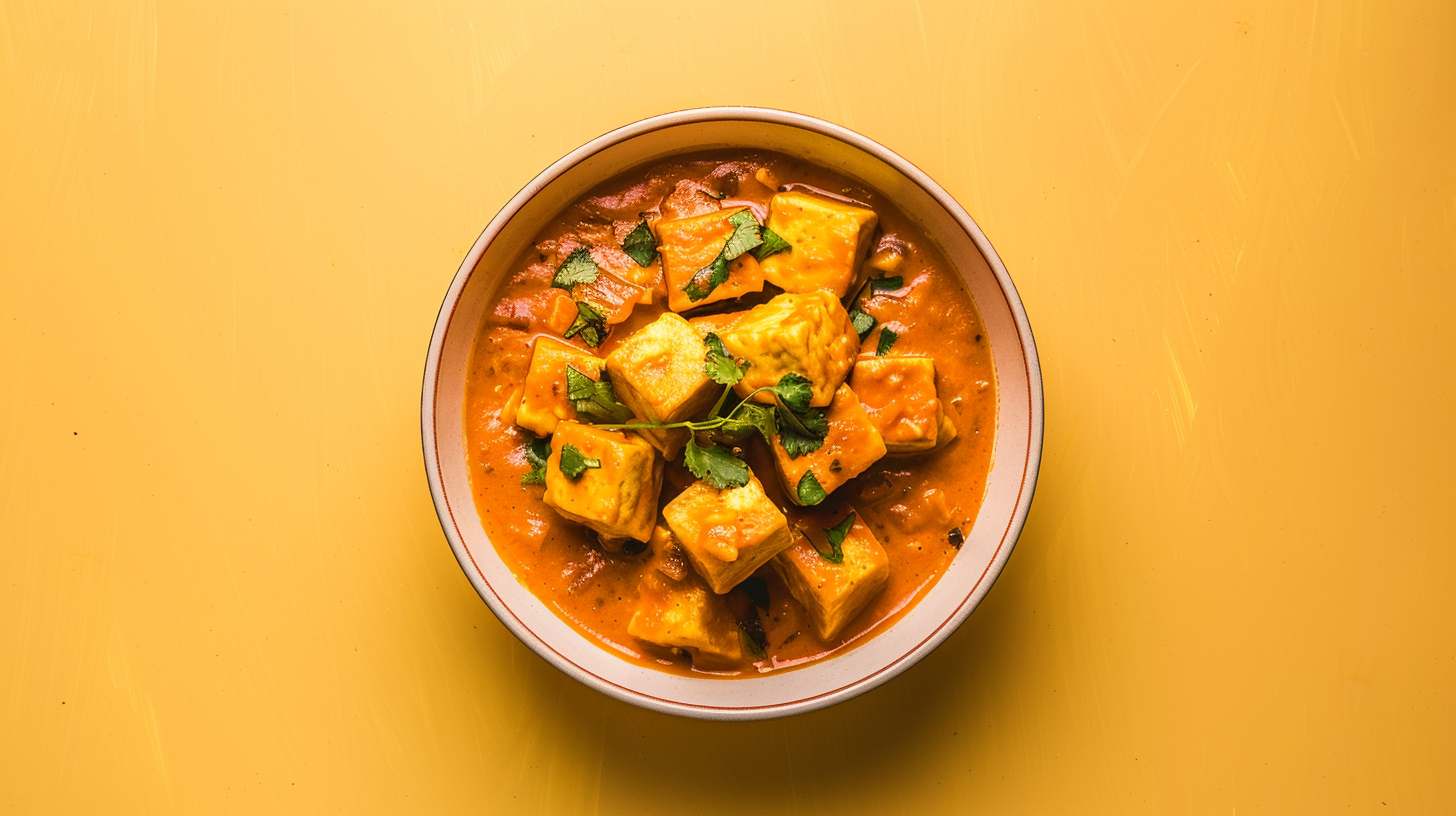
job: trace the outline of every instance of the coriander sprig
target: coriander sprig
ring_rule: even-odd
[[[811,408],[812,390],[809,380],[796,373],[785,374],[776,385],[757,387],[725,414],[721,413],[731,387],[742,380],[750,363],[732,357],[717,334],[709,333],[704,338],[704,372],[713,380],[725,386],[723,394],[705,419],[672,422],[644,421],[592,423],[603,430],[660,430],[682,428],[693,432],[685,448],[684,463],[694,475],[718,489],[737,487],[747,482],[749,472],[746,464],[727,449],[714,445],[698,445],[696,433],[720,430],[734,437],[756,431],[771,445],[776,434],[792,459],[822,447],[828,428],[824,409]],[[620,406],[606,376],[600,381],[593,381],[573,369],[568,369],[571,386],[569,396],[576,401],[577,414],[611,420],[605,409],[614,404]],[[771,393],[776,401],[773,409],[752,399],[760,393]]]
[[[727,282],[729,277],[729,263],[748,251],[760,246],[764,243],[760,226],[750,210],[743,210],[729,217],[728,222],[734,229],[713,261],[707,266],[695,273],[682,290],[692,303],[703,300],[719,286]]]

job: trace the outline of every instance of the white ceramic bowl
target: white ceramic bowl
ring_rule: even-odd
[[[1027,516],[1038,472],[1043,434],[1042,383],[1029,321],[1005,267],[975,222],[938,184],[898,155],[864,136],[813,117],[769,109],[725,107],[688,110],[649,118],[594,139],[550,166],[508,202],[475,242],[448,289],[431,338],[423,383],[422,430],[428,483],[446,536],[468,579],[505,626],[539,655],[576,679],[620,700],[671,714],[722,720],[758,719],[802,713],[841,702],[890,680],[940,645],[973,611],[1006,563]],[[627,662],[578,634],[513,577],[483,530],[468,482],[463,413],[464,383],[472,341],[499,281],[541,226],[600,182],[634,166],[689,152],[733,147],[768,149],[813,161],[861,181],[885,194],[935,239],[965,281],[983,317],[995,362],[999,403],[993,463],[981,512],[947,573],[913,609],[887,630],[847,653],[794,670],[741,680],[673,675]]]

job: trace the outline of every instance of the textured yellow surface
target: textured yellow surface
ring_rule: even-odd
[[[1456,317],[1456,6],[1450,3],[1102,3],[224,4],[0,4],[0,812],[67,813],[1435,813],[1456,811],[1456,543],[1452,530]],[[508,196],[563,152],[608,129],[664,110],[728,102],[783,107],[828,118],[881,140],[938,178],[979,221],[1014,275],[1037,334],[1046,383],[1046,457],[1031,519],[1005,574],[966,626],[907,675],[850,704],[788,721],[723,725],[673,719],[616,703],[560,675],[509,636],[475,595],[448,551],[426,492],[417,426],[421,364],[439,301],[465,250]]]

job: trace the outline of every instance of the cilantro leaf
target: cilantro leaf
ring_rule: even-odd
[[[812,396],[812,388],[809,380],[801,375],[791,372],[784,375],[780,380],[778,384],[767,389],[777,397],[789,409],[798,412],[808,409]]]
[[[586,247],[582,246],[573,250],[556,270],[552,282],[553,287],[569,290],[576,284],[593,283],[599,275],[599,268]]]
[[[710,332],[703,338],[706,349],[704,370],[707,376],[715,382],[725,385],[734,385],[742,379],[748,363],[740,364],[728,353],[717,333]]]
[[[761,228],[751,211],[744,210],[735,214],[728,219],[728,223],[734,226],[734,230],[725,243],[720,255],[724,259],[730,261],[735,259],[744,253],[762,244]]]
[[[766,443],[771,444],[775,433],[774,411],[767,406],[751,403],[744,403],[735,409],[731,417],[718,429],[731,438],[742,439],[756,429]]]
[[[765,389],[776,396],[777,402],[775,413],[781,442],[792,459],[821,447],[828,431],[825,409],[811,409],[812,390],[809,381],[801,375],[791,372],[783,376],[778,385]]]
[[[727,449],[714,445],[705,448],[698,445],[695,438],[690,437],[685,449],[684,463],[695,477],[703,480],[716,489],[736,488],[748,483],[749,471],[745,462],[732,455]]]
[[[544,484],[545,480],[546,461],[550,454],[551,448],[549,438],[533,438],[527,444],[525,450],[525,458],[532,468],[521,477],[521,485]]]
[[[692,303],[704,299],[718,287],[727,281],[729,276],[728,263],[762,243],[759,224],[750,211],[744,210],[729,217],[728,223],[734,226],[734,230],[728,237],[718,256],[707,266],[695,273],[682,289]]]
[[[849,515],[833,528],[828,528],[824,530],[831,545],[837,552],[853,526],[856,516],[854,512],[850,512]]]
[[[762,244],[754,250],[755,258],[761,261],[771,255],[792,249],[792,245],[765,225],[761,230]]]
[[[740,630],[741,641],[745,647],[754,658],[760,660],[766,658],[767,654],[763,646],[758,641],[754,633],[750,631],[750,627],[744,621],[739,621],[738,626]],[[760,624],[759,630],[757,634],[758,639],[764,637]]]
[[[843,562],[844,556],[842,548],[842,544],[853,526],[856,516],[852,511],[848,516],[837,525],[831,528],[824,528],[831,550],[829,554],[816,550],[820,556],[831,563],[839,564]]]
[[[721,254],[710,265],[698,271],[681,290],[689,296],[690,302],[696,302],[705,298],[720,285],[728,281],[729,273],[728,263]]]
[[[589,303],[585,301],[576,301],[576,306],[578,314],[563,336],[568,339],[579,334],[584,342],[589,346],[595,348],[601,345],[607,335],[606,316]]]
[[[878,323],[877,319],[857,308],[854,308],[848,313],[852,324],[862,341]]]
[[[568,365],[566,370],[568,389],[567,395],[579,417],[583,417],[607,424],[623,423],[634,417],[632,411],[617,398],[607,371],[603,368],[600,380],[594,380],[574,367]]]
[[[640,267],[649,267],[658,254],[658,245],[655,237],[647,221],[643,219],[636,226],[624,239],[621,244],[623,251],[635,261]]]
[[[708,332],[704,337],[704,344],[707,348],[709,354],[714,354],[725,357],[730,356],[720,337],[714,332]]]
[[[870,280],[870,292],[871,296],[886,292],[892,292],[903,288],[903,276],[888,277],[875,279]]]
[[[821,503],[828,495],[814,475],[812,471],[806,471],[798,483],[796,492],[800,504],[804,506],[812,506]]]
[[[887,326],[881,329],[878,342],[876,356],[884,356],[891,348],[898,338],[898,334]]]
[[[818,450],[824,444],[828,429],[825,409],[810,408],[796,415],[779,406],[777,416],[782,420],[779,424],[780,442],[791,459]]]
[[[562,448],[559,465],[561,472],[570,479],[575,480],[580,478],[587,469],[600,468],[601,463],[600,459],[587,458],[578,448],[570,443],[565,443]]]

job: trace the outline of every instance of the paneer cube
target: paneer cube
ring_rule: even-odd
[[[865,358],[858,361],[851,376],[850,384],[872,422],[883,438],[888,454],[913,453],[928,450],[950,440],[940,438],[940,428],[950,426],[952,438],[955,434],[937,393],[934,361],[931,357],[906,356]]]
[[[662,262],[660,253],[652,258],[648,266],[643,267],[625,253],[614,250],[608,261],[610,265],[609,270],[626,280],[644,289],[643,293],[640,297],[640,303],[649,304],[666,293],[666,287],[663,275]],[[637,227],[639,220],[616,221],[612,227],[614,240],[619,247]],[[598,265],[608,269],[599,259]]]
[[[665,506],[663,515],[671,531],[682,546],[694,568],[718,595],[727,592],[792,543],[786,517],[766,495],[760,481],[750,473],[749,481],[741,487],[719,490],[702,481],[695,482]]]
[[[699,417],[712,408],[723,388],[708,377],[704,367],[705,348],[702,337],[683,317],[667,311],[654,322],[642,328],[623,341],[607,358],[606,365],[619,398],[641,419],[649,421],[677,422]],[[640,432],[671,461],[686,442],[689,431],[680,429],[652,429]]]
[[[848,622],[854,619],[887,584],[890,572],[887,555],[867,525],[856,514],[851,528],[841,543],[842,563],[833,563],[820,554],[832,552],[826,530],[810,523],[796,528],[795,543],[775,558],[773,565],[794,598],[804,607],[819,638],[827,643],[832,642]]]
[[[825,493],[829,494],[862,472],[886,454],[886,445],[855,393],[848,385],[841,385],[827,411],[828,431],[821,448],[792,458],[783,445],[781,437],[776,436],[772,448],[780,479],[789,498],[797,504],[803,504],[800,489],[807,473],[811,473]]]
[[[650,543],[653,553],[639,581],[639,600],[628,626],[628,633],[634,637],[664,647],[688,652],[696,666],[727,665],[741,661],[743,648],[736,622],[725,598],[710,591],[703,579],[689,569],[681,547],[666,528],[660,526],[655,529]]]
[[[860,339],[847,312],[837,298],[825,290],[801,294],[780,294],[768,302],[748,310],[719,332],[725,347],[735,357],[746,359],[750,365],[744,377],[734,388],[744,398],[755,389],[778,384],[785,374],[796,373],[809,380],[813,394],[810,405],[822,407],[829,404],[838,388],[849,373],[860,347]],[[753,399],[767,403],[775,401],[772,394],[760,393]]]
[[[549,288],[526,296],[504,299],[497,303],[492,315],[503,325],[535,333],[546,331],[563,336],[577,316],[578,310],[570,295],[561,289]]]
[[[602,270],[593,282],[576,285],[573,289],[573,295],[576,299],[586,301],[600,312],[608,325],[618,324],[630,317],[635,306],[643,302],[650,302],[650,290],[608,272]],[[573,302],[573,320],[575,316],[575,306]]]
[[[559,423],[552,438],[551,452],[546,465],[544,501],[564,517],[583,524],[609,539],[629,538],[645,542],[651,534],[657,514],[658,497],[661,489],[663,461],[652,446],[634,433],[604,430],[568,420]],[[587,459],[600,461],[600,467],[588,467],[576,478],[569,477],[561,469],[562,450],[567,443],[573,446]]]
[[[560,420],[575,420],[576,414],[569,398],[566,369],[570,365],[593,379],[599,379],[606,362],[581,348],[542,335],[536,339],[516,415],[516,423],[539,436],[551,436]]]
[[[560,289],[552,288],[545,290],[542,294],[543,306],[540,319],[540,325],[558,335],[564,335],[574,322],[578,314],[578,310],[575,303],[567,293]],[[533,324],[532,329],[537,328]]]
[[[825,289],[840,299],[854,289],[859,277],[859,270],[868,250],[877,221],[877,214],[871,210],[799,192],[782,192],[771,199],[767,227],[790,244],[790,250],[769,255],[761,263],[764,279],[788,292],[798,293]]]
[[[668,305],[671,310],[678,312],[720,301],[736,298],[749,293],[762,291],[764,279],[757,260],[751,253],[745,253],[729,263],[729,279],[703,298],[694,302],[684,290],[698,272],[712,264],[735,229],[728,219],[748,208],[739,206],[721,209],[685,218],[665,219],[657,222],[656,229],[667,289]]]

